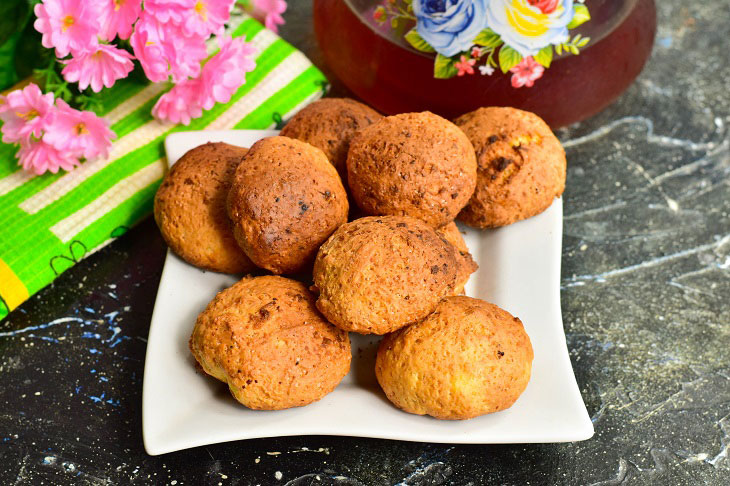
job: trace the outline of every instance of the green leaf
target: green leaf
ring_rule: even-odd
[[[18,32],[22,31],[26,24],[30,15],[30,4],[25,0],[3,0],[0,3],[0,45],[4,45],[11,37]]]
[[[549,68],[553,58],[553,50],[552,46],[546,46],[537,53],[534,57],[535,61],[547,68]]]
[[[500,36],[491,29],[487,28],[480,32],[474,40],[473,43],[477,45],[482,46],[489,48],[495,48],[503,43]]]
[[[0,47],[0,91],[10,87],[18,81],[17,74],[14,65],[14,60],[16,47],[21,34],[20,33],[16,33],[6,42]]]
[[[588,43],[590,40],[590,38],[588,37],[584,37],[586,38],[581,39],[576,45],[581,48],[588,44]]]
[[[48,65],[55,56],[54,51],[43,47],[41,43],[41,34],[35,30],[30,21],[22,33],[20,39],[17,44],[14,62],[19,80],[32,75],[34,69]]]
[[[405,16],[399,15],[400,16],[395,16],[391,18],[391,28],[396,32],[397,36],[401,36],[405,35],[404,30],[411,25],[409,21]]]
[[[4,16],[10,12],[15,10],[21,4],[28,8],[29,4],[24,0],[3,0],[0,4],[0,13]]]
[[[419,51],[428,53],[435,52],[434,48],[429,45],[420,35],[414,27],[405,35],[405,39],[409,42],[409,44]]]
[[[581,25],[587,21],[591,19],[591,17],[588,9],[585,5],[581,4],[574,4],[574,13],[573,17],[571,21],[567,26],[568,29],[572,29],[577,27]]]
[[[557,54],[558,55],[562,55],[563,49],[563,45],[561,44],[557,44],[555,47],[555,51]]]
[[[571,53],[575,55],[579,55],[579,50],[576,46],[571,44],[570,46],[569,44],[569,49]]]
[[[448,57],[438,54],[436,57],[434,67],[434,77],[440,79],[447,79],[455,76],[458,72],[457,68],[454,65],[454,60]]]
[[[500,67],[503,73],[507,72],[522,61],[522,56],[515,50],[507,45],[503,45],[500,49],[499,54],[499,61]]]

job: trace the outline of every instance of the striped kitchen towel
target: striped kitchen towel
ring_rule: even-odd
[[[328,82],[303,54],[248,16],[240,15],[232,19],[228,31],[234,36],[244,36],[257,47],[256,69],[247,74],[246,82],[226,104],[219,104],[186,127],[160,123],[151,117],[151,109],[157,100],[171,85],[147,83],[129,78],[119,82],[105,93],[101,114],[108,120],[117,136],[108,159],[86,162],[72,172],[34,176],[19,169],[13,146],[0,144],[0,287],[0,319],[77,262],[105,245],[151,213],[153,197],[166,168],[163,145],[164,138],[174,131],[213,129],[265,129],[277,126],[308,103],[322,96]]]

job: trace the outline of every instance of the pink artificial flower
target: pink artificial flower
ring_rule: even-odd
[[[255,48],[242,37],[234,38],[226,37],[219,40],[221,50],[207,62],[203,68],[202,77],[202,90],[200,100],[201,106],[208,111],[217,103],[227,103],[235,92],[245,83],[245,73],[253,70],[256,66],[253,56]]]
[[[527,87],[532,87],[535,81],[541,78],[544,72],[545,68],[534,60],[531,56],[527,56],[519,64],[509,70],[513,73],[511,80],[511,83],[514,88]]]
[[[471,57],[476,59],[481,57],[482,55],[482,50],[480,47],[474,46],[471,51]]]
[[[132,32],[134,23],[139,17],[141,10],[142,0],[102,0],[100,7],[101,32],[100,33],[101,38],[107,41],[112,41],[117,35],[122,39],[128,39]]]
[[[174,81],[178,82],[191,77],[199,77],[201,70],[201,63],[207,56],[207,50],[204,36],[185,36],[180,26],[171,23],[163,24],[144,9],[131,37],[131,44],[136,57],[140,62],[147,77],[154,82],[166,81],[171,73]]]
[[[41,175],[47,171],[57,173],[60,168],[69,171],[79,164],[79,160],[66,151],[60,150],[42,140],[34,140],[21,143],[21,147],[17,154],[20,164],[25,171]]]
[[[115,137],[114,132],[109,129],[107,122],[92,112],[74,110],[60,98],[57,102],[57,109],[54,118],[48,126],[42,140],[60,151],[78,157],[84,156],[87,160],[99,156],[108,157],[108,151],[111,145],[111,139]]]
[[[54,93],[43,94],[36,84],[31,83],[24,88],[13,91],[6,96],[0,96],[0,118],[3,122],[2,129],[2,141],[6,143],[16,143],[29,138],[31,136],[40,137],[43,130],[53,113],[54,107]]]
[[[459,61],[454,64],[454,67],[458,69],[457,76],[462,76],[466,74],[474,74],[474,70],[473,66],[476,64],[476,59],[469,59],[465,57],[467,56],[462,55]]]
[[[199,76],[201,72],[201,63],[208,55],[207,47],[205,43],[206,37],[196,35],[190,36],[186,36],[181,27],[167,24],[163,26],[163,46],[169,66],[172,77],[174,82],[182,81],[190,77],[195,78]]]
[[[190,9],[194,8],[195,0],[145,0],[144,5],[144,11],[156,18],[159,22],[164,23],[170,22],[179,26],[190,13]]]
[[[192,119],[202,117],[202,108],[200,102],[201,78],[185,80],[176,84],[170,91],[161,96],[153,108],[152,113],[155,118],[159,120],[171,122],[176,124],[181,123],[187,126]]]
[[[275,32],[278,32],[278,25],[284,24],[285,22],[281,14],[285,12],[287,8],[287,4],[285,0],[252,0],[253,10],[253,16],[260,19],[263,19],[267,28]]]
[[[72,83],[77,82],[80,90],[84,90],[91,85],[92,90],[98,93],[104,86],[108,88],[113,86],[116,80],[124,78],[133,70],[132,56],[127,52],[112,45],[104,44],[98,46],[95,52],[88,52],[63,63],[67,64],[62,71],[65,80]]]
[[[228,22],[235,0],[196,0],[193,5],[192,10],[183,21],[182,26],[183,32],[188,36],[197,36],[206,38],[214,33],[219,34],[223,32],[224,25]]]
[[[245,73],[255,69],[255,63],[252,58],[255,48],[243,38],[232,39],[227,37],[220,40],[220,51],[207,62],[203,68],[201,76],[195,79],[187,79],[177,83],[171,90],[159,99],[152,111],[154,117],[159,120],[188,125],[192,119],[202,117],[202,109],[209,110],[217,103],[227,103],[233,95],[245,82]]]
[[[98,3],[94,1],[68,0],[43,0],[43,2],[36,5],[34,11],[37,18],[34,24],[35,29],[42,34],[42,45],[47,48],[55,48],[57,57],[64,57],[70,53],[75,55],[95,48],[98,43],[97,37],[100,29]]]
[[[134,32],[131,36],[130,41],[135,56],[139,61],[148,79],[153,82],[159,82],[167,80],[169,75],[168,68],[168,64],[160,30],[160,26],[154,17],[146,13],[145,9],[135,27]]]

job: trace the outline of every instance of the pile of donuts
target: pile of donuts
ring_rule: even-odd
[[[261,139],[249,148],[211,142],[188,151],[168,172],[155,196],[154,215],[164,240],[179,257],[201,269],[246,276],[218,294],[198,316],[188,345],[201,371],[227,384],[234,399],[250,409],[275,410],[307,405],[332,392],[351,368],[350,333],[382,335],[373,372],[390,402],[406,412],[444,419],[466,419],[508,408],[520,397],[531,376],[533,348],[521,321],[493,304],[461,295],[469,278],[477,267],[454,220],[479,229],[502,227],[545,211],[564,190],[566,166],[564,150],[548,126],[537,115],[510,108],[483,108],[450,121],[429,112],[383,116],[355,100],[328,98],[309,104],[290,120],[278,136]]]

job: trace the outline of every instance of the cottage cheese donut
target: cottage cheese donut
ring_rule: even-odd
[[[443,238],[456,248],[458,252],[457,265],[457,272],[456,287],[453,293],[456,295],[464,293],[464,288],[470,277],[478,268],[477,264],[473,259],[461,233],[455,223],[451,222],[437,229],[436,232]]]
[[[456,249],[436,234],[434,230],[423,222],[414,218],[397,216],[364,217],[341,226],[320,249],[315,262],[313,275],[315,286],[319,293],[317,307],[330,322],[342,329],[363,334],[385,334],[422,319],[434,309],[441,298],[454,293],[458,266]]]
[[[173,251],[189,263],[202,268],[225,273],[244,273],[252,271],[255,267],[235,241],[226,212],[226,198],[235,171],[248,149],[221,143],[208,143],[189,151],[170,169],[156,193],[154,201],[154,216],[163,238]]]
[[[231,220],[235,238],[248,256],[255,264],[276,274],[293,273],[310,268],[319,247],[339,226],[347,221],[348,203],[346,194],[336,170],[328,161],[322,151],[302,141],[279,136],[260,140],[251,147],[235,174],[227,202],[228,214]]]
[[[283,129],[279,135],[304,141],[322,150],[332,164],[336,167],[344,182],[347,178],[346,163],[347,154],[351,140],[357,131],[379,120],[383,117],[370,107],[351,99],[345,98],[324,98],[308,105],[293,116]]]
[[[336,328],[324,320],[315,307],[313,297],[303,283],[277,276],[246,277],[217,295],[197,319],[189,344],[192,354],[206,373],[226,383],[235,399],[247,407],[262,410],[277,410],[306,405],[320,399],[332,391],[349,371],[351,356],[350,343],[347,333]]]
[[[530,340],[520,320],[492,304],[468,297],[459,296],[444,298],[433,313],[420,322],[383,337],[378,349],[375,368],[377,379],[389,400],[406,412],[451,420],[467,419],[509,408],[524,391],[530,378],[533,352]]]
[[[478,163],[478,176],[476,189],[468,204],[459,215],[459,219],[473,227],[484,228],[504,226],[539,214],[550,206],[555,198],[561,196],[565,187],[566,171],[565,153],[559,141],[544,121],[535,114],[512,108],[491,107],[480,109],[457,118],[455,122],[471,140],[476,151]]]
[[[405,215],[422,219],[435,228],[455,219],[460,210],[466,205],[474,190],[476,182],[476,161],[473,147],[462,131],[451,122],[429,112],[403,114],[387,117],[361,130],[351,142],[347,160],[348,178],[351,193],[355,202],[369,215]]]

